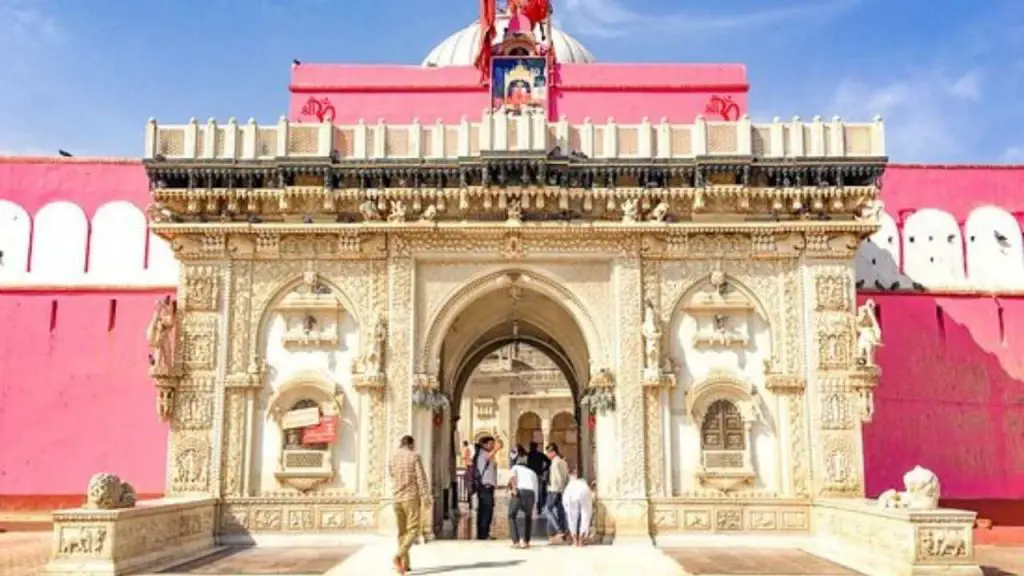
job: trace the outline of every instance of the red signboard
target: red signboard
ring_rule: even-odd
[[[338,428],[338,416],[322,416],[319,424],[305,428],[302,433],[302,443],[306,445],[313,444],[318,444],[331,443],[336,440]]]

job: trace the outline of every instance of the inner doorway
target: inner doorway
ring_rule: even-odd
[[[593,446],[589,429],[578,424],[589,421],[589,414],[580,408],[579,399],[589,376],[590,349],[575,315],[562,304],[568,298],[553,298],[549,288],[528,274],[516,272],[498,276],[489,287],[464,302],[444,325],[443,339],[438,347],[438,379],[450,402],[449,415],[434,441],[434,473],[452,479],[445,515],[457,529],[450,536],[472,537],[474,508],[470,500],[462,442],[472,443],[485,435],[503,439],[504,448],[497,456],[498,478],[492,535],[498,538],[508,537],[506,484],[510,467],[510,452],[517,444],[528,450],[531,441],[541,448],[552,442],[558,444],[563,457],[587,479],[593,479]],[[435,530],[441,517],[435,509]],[[534,523],[540,529],[543,522]]]

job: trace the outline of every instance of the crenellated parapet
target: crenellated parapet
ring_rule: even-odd
[[[0,234],[0,287],[65,290],[71,288],[107,289],[111,290],[165,288],[173,287],[178,281],[179,267],[167,242],[149,232],[145,213],[130,202],[111,197],[89,216],[80,204],[64,200],[58,200],[45,204],[31,214],[21,204],[0,198],[0,220],[3,230]]]
[[[543,113],[510,114],[485,110],[479,122],[464,118],[458,124],[429,123],[393,124],[362,122],[352,125],[293,123],[282,117],[276,124],[260,125],[253,119],[241,125],[233,119],[221,125],[212,119],[202,125],[194,119],[183,125],[162,125],[151,119],[147,127],[144,160],[245,161],[279,160],[343,162],[350,161],[455,160],[499,154],[548,153],[555,148],[585,158],[609,160],[670,160],[709,157],[751,157],[776,160],[881,158],[886,156],[883,120],[879,118],[867,123],[846,123],[835,117],[827,122],[818,117],[807,123],[796,117],[791,122],[752,123],[747,116],[733,122],[707,120],[698,116],[692,124],[643,121],[637,124],[617,124],[612,117],[603,122],[569,123],[565,118],[551,123]]]

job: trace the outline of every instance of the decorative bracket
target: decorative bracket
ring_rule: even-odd
[[[155,370],[151,369],[150,375],[153,379],[158,392],[157,411],[160,420],[167,423],[173,417],[175,392],[181,380],[181,376],[180,371],[174,370]]]
[[[414,407],[438,413],[442,412],[446,408],[450,406],[450,402],[443,392],[441,392],[439,381],[435,375],[427,374],[417,374],[414,378],[412,389],[412,402]]]
[[[764,363],[765,388],[770,391],[778,395],[801,394],[806,388],[806,384],[805,379],[797,375],[785,374],[775,369],[779,362],[767,358]]]
[[[860,366],[849,374],[849,381],[852,388],[860,397],[860,415],[861,421],[866,423],[872,421],[874,410],[874,390],[878,385],[880,378],[881,370],[876,366]]]
[[[644,368],[642,375],[642,386],[646,388],[658,388],[671,389],[675,388],[677,381],[675,373],[675,362],[670,358],[665,358],[662,366],[656,369]]]
[[[265,358],[258,356],[253,356],[246,371],[228,375],[226,379],[226,388],[259,389],[263,387],[265,377],[268,371],[268,366]]]
[[[614,377],[611,371],[606,368],[602,368],[592,377],[580,401],[581,407],[585,408],[592,414],[602,414],[615,411],[615,390]]]

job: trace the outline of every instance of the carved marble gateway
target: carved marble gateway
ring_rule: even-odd
[[[881,333],[873,310],[856,308],[851,281],[856,240],[875,232],[878,223],[864,207],[875,201],[885,158],[835,154],[842,126],[816,123],[756,136],[773,147],[798,134],[818,148],[827,140],[830,152],[812,166],[779,154],[770,163],[754,162],[750,120],[698,125],[715,144],[735,140],[739,153],[697,157],[671,153],[674,127],[658,127],[659,161],[625,168],[602,157],[568,160],[541,154],[433,154],[410,163],[365,163],[336,152],[337,127],[290,124],[255,129],[266,155],[222,160],[219,154],[154,155],[146,161],[158,217],[150,229],[169,242],[183,269],[177,298],[159,302],[148,336],[160,415],[170,423],[168,494],[195,502],[188,510],[159,505],[201,542],[223,541],[266,532],[314,533],[392,530],[385,464],[401,435],[414,434],[429,472],[438,528],[444,502],[460,504],[449,490],[456,477],[456,424],[460,418],[470,374],[488,353],[524,342],[546,354],[572,389],[565,433],[576,434],[581,469],[591,472],[599,487],[596,533],[611,538],[670,532],[809,533],[821,498],[838,495],[852,503],[864,485],[859,429],[870,417]],[[116,525],[62,525],[64,555],[106,554]],[[392,128],[363,126],[357,130],[360,150],[397,151]],[[237,141],[240,128],[193,126],[187,145]],[[505,117],[487,120],[486,138],[500,139],[533,126]],[[921,550],[941,555],[970,548],[936,532]],[[533,405],[511,393],[488,402],[490,412]],[[465,136],[482,139],[485,129],[474,125]],[[601,126],[608,143],[620,127]],[[165,128],[149,125],[155,143]]]

